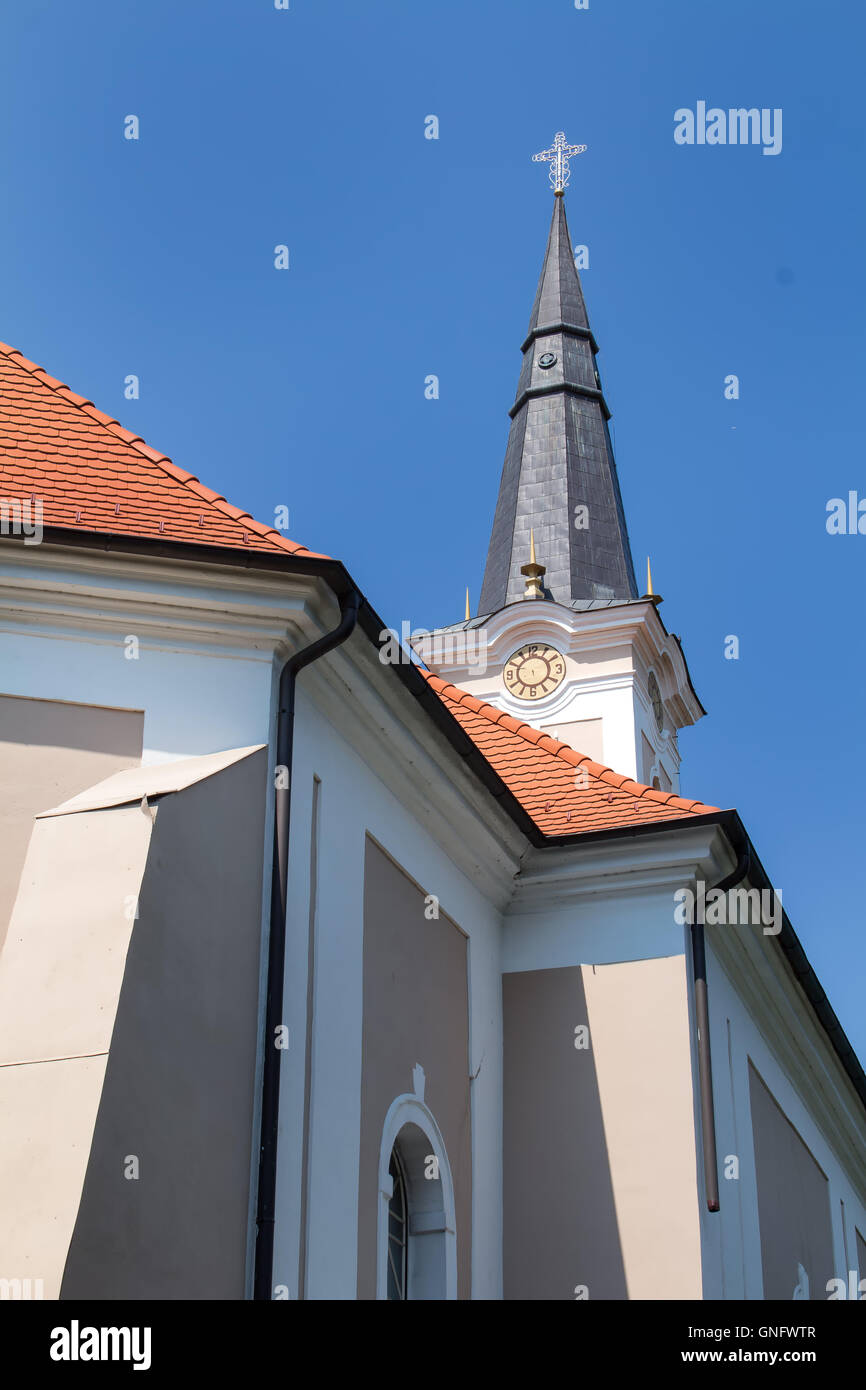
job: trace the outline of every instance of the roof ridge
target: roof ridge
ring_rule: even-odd
[[[685,799],[672,792],[663,792],[615,772],[612,768],[597,762],[562,742],[461,689],[424,668],[418,667],[419,671],[439,695],[445,695],[476,713],[520,736],[527,742],[576,767],[582,765],[590,775],[635,799],[641,798],[695,813],[712,812],[721,809],[696,799]],[[700,806],[700,812],[694,810]]]
[[[236,522],[241,523],[243,528],[293,554],[303,553],[313,556],[319,555],[307,547],[284,536],[274,528],[256,520],[251,513],[234,507],[221,495],[208,488],[197,477],[145,442],[143,438],[122,426],[119,421],[102,411],[91,401],[75,393],[66,384],[51,376],[44,368],[25,357],[21,350],[0,341],[0,354],[35,377],[40,383],[96,421],[130,448],[150,462],[155,464],[171,477]]]

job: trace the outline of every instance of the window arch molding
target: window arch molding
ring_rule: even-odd
[[[410,1298],[457,1300],[456,1216],[452,1175],[443,1138],[432,1112],[418,1096],[409,1093],[396,1097],[387,1112],[381,1138],[378,1171],[377,1268],[377,1300],[387,1300],[389,1206],[393,1193],[393,1184],[389,1170],[392,1151],[397,1144],[405,1169],[409,1212],[408,1288]],[[423,1178],[423,1161],[429,1155],[435,1156],[438,1166],[439,1182]]]

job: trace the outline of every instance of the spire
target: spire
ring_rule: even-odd
[[[587,331],[589,327],[582,290],[571,247],[563,197],[556,196],[546,253],[528,329],[529,335],[544,329],[554,329],[565,323]]]
[[[580,599],[637,597],[637,589],[608,424],[609,415],[596,364],[597,345],[589,325],[580,280],[573,258],[562,191],[555,196],[548,243],[523,352],[523,364],[518,385],[478,612],[488,614],[524,597],[521,567],[533,528],[547,564],[546,591],[554,600],[567,605]]]

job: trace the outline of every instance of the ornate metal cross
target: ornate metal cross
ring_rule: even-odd
[[[567,145],[564,133],[560,131],[556,133],[553,146],[549,149],[532,156],[533,162],[546,162],[550,163],[549,178],[554,193],[561,194],[570,180],[569,158],[586,150],[587,145]]]

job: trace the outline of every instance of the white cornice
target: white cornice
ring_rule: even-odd
[[[733,867],[734,860],[725,838],[716,825],[692,826],[686,819],[678,828],[605,840],[594,839],[562,848],[532,849],[525,858],[517,883],[511,912],[541,914],[554,905],[561,906],[588,896],[619,898],[650,890],[674,890],[687,885],[699,875],[712,882],[720,878]]]
[[[486,686],[476,685],[471,692],[473,696],[492,704],[521,721],[531,718],[533,726],[549,722],[571,707],[576,696],[587,694],[604,694],[620,690],[631,691],[633,687],[633,676],[627,674],[612,676],[601,674],[582,680],[568,679],[550,695],[533,701],[530,705],[511,696],[507,688],[496,682]]]
[[[313,633],[319,615],[325,615],[325,626],[338,609],[325,585],[305,577],[171,562],[42,546],[23,553],[11,547],[0,550],[0,630],[29,630],[37,638],[62,637],[114,645],[130,631],[151,646],[202,651],[217,656],[270,660],[274,651],[296,645],[297,638],[288,638],[289,631]]]
[[[528,843],[523,835],[408,692],[381,663],[368,640],[358,635],[332,653],[329,660],[315,663],[303,676],[318,708],[428,834],[499,909],[503,911],[512,897],[514,878]]]
[[[547,641],[571,659],[586,659],[589,654],[599,659],[610,650],[623,647],[635,654],[646,668],[656,670],[661,692],[678,727],[696,722],[704,713],[692,689],[679,643],[665,631],[655,604],[648,600],[615,606],[577,611],[549,601],[530,601],[512,604],[492,615],[481,627],[458,628],[412,637],[412,645],[431,670],[458,685],[468,680],[476,681],[487,672],[498,675],[517,646],[528,640]],[[644,676],[632,659],[633,674]],[[484,665],[475,658],[483,652]]]
[[[275,667],[291,653],[332,629],[338,620],[338,605],[325,582],[303,575],[264,572],[43,546],[27,550],[0,548],[0,628],[47,640],[54,638],[116,646],[131,632],[151,647],[235,660],[254,660]],[[372,644],[359,633],[324,660],[305,670],[303,681],[333,725],[462,870],[502,909],[507,904],[526,839],[412,696],[382,664]]]

